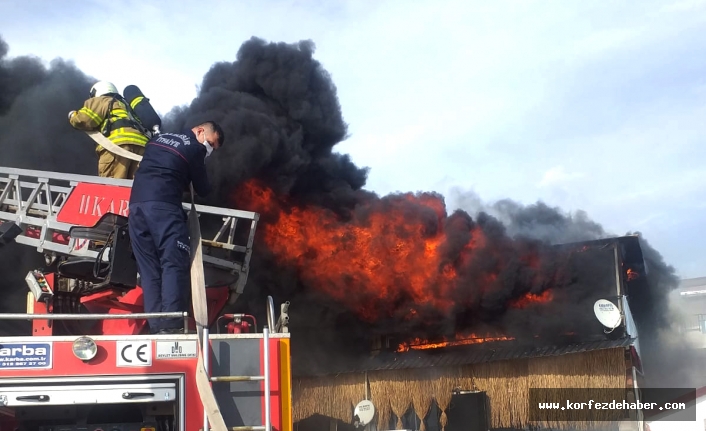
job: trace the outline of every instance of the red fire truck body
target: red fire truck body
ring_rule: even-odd
[[[32,320],[32,333],[0,338],[0,430],[72,431],[77,430],[99,431],[204,430],[205,410],[196,382],[197,359],[202,355],[220,413],[229,429],[292,431],[290,358],[287,305],[283,303],[278,320],[271,297],[265,305],[267,320],[261,328],[250,314],[223,314],[223,307],[244,291],[258,214],[249,212],[196,205],[203,232],[220,227],[212,240],[202,240],[210,328],[217,333],[205,336],[209,343],[201,350],[190,313],[181,313],[191,333],[172,335],[146,335],[146,318],[156,316],[143,313],[141,289],[126,237],[130,181],[14,169],[0,168],[0,245],[12,241],[35,248],[46,256],[46,267],[30,270],[26,278],[28,288],[26,313],[0,315],[1,320]],[[236,244],[238,238],[244,238],[245,245]],[[245,233],[236,230],[245,226]]]
[[[107,406],[122,412],[142,411],[142,417],[173,416],[179,430],[197,430],[203,428],[203,411],[194,379],[197,353],[196,334],[177,335],[94,336],[99,353],[90,361],[82,361],[73,354],[72,345],[77,337],[0,337],[0,402],[3,414],[0,430],[13,430],[18,423],[43,422],[43,418],[73,421],[92,416],[89,408],[56,417],[41,413],[48,406]],[[211,375],[264,375],[263,339],[260,334],[212,335]],[[214,382],[214,391],[227,424],[265,424],[264,381],[247,382]],[[271,424],[275,430],[291,430],[291,413],[288,338],[274,333],[269,341]],[[115,426],[104,431],[121,430],[128,425],[99,420],[92,425]],[[47,349],[40,356],[28,350]],[[146,426],[150,421],[140,421],[140,427]],[[94,411],[99,417],[103,408]],[[65,428],[43,428],[59,430]]]

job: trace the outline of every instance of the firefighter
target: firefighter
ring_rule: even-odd
[[[206,157],[224,144],[224,134],[219,125],[212,121],[208,121],[180,134],[164,133],[153,138],[147,143],[143,157],[134,179],[129,205],[128,227],[133,250],[140,276],[145,312],[187,312],[190,282],[190,243],[187,216],[182,206],[182,196],[191,183],[197,195],[204,197],[212,190],[205,167]],[[183,333],[183,318],[170,319],[147,319],[151,333]]]
[[[75,129],[87,131],[101,131],[110,141],[126,150],[139,155],[143,154],[148,138],[141,130],[139,123],[131,116],[126,103],[112,83],[104,81],[100,81],[93,85],[90,91],[90,97],[81,109],[69,112],[69,122]],[[115,155],[98,144],[96,150],[98,157],[98,176],[122,179],[133,179],[138,166],[139,162]]]

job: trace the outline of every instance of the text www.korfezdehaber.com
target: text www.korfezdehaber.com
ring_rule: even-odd
[[[545,410],[661,410],[682,410],[686,409],[686,403],[666,403],[662,404],[656,403],[629,402],[625,401],[597,402],[590,400],[587,402],[572,402],[568,399],[565,404],[557,402],[546,402],[538,403],[538,408]]]

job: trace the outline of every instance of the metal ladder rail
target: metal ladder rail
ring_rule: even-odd
[[[162,318],[180,318],[184,319],[184,325],[188,324],[189,315],[188,312],[152,312],[150,313],[135,313],[115,314],[93,313],[87,314],[64,314],[46,313],[42,314],[20,313],[0,313],[0,320],[25,320],[29,321],[38,320],[126,320],[139,319]]]
[[[18,243],[34,247],[40,252],[50,252],[79,257],[96,258],[99,251],[82,246],[77,248],[77,240],[58,241],[54,235],[67,236],[71,225],[57,221],[57,216],[75,188],[81,183],[130,188],[133,181],[73,174],[0,167],[0,221],[15,222],[26,231],[14,239]],[[242,294],[247,281],[255,233],[259,219],[259,214],[254,212],[200,205],[195,205],[198,213],[222,218],[222,223],[219,230],[212,239],[202,239],[204,250],[223,250],[244,253],[243,257],[236,261],[221,257],[216,254],[204,253],[204,263],[238,273],[239,277],[234,287],[235,293]],[[234,244],[235,232],[239,219],[249,223],[247,239],[244,245]],[[186,212],[190,211],[190,204],[182,203]],[[29,235],[30,229],[35,235]]]
[[[208,328],[204,328],[203,358],[209,358],[204,360],[205,371],[209,374],[209,379],[212,383],[223,382],[228,383],[254,381],[264,381],[265,415],[265,422],[264,426],[244,426],[230,427],[229,431],[271,431],[271,393],[270,360],[270,327],[266,324],[263,328],[263,349],[264,375],[252,376],[211,376],[209,363],[210,361],[210,337]],[[275,311],[272,297],[268,295],[267,302],[267,313],[268,323],[272,324],[275,320]],[[208,419],[204,408],[204,421],[202,430],[209,430]]]

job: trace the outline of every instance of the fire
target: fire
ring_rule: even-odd
[[[470,334],[468,335],[456,335],[453,340],[445,340],[433,342],[425,339],[416,338],[408,342],[403,343],[398,346],[397,352],[405,352],[411,350],[423,350],[434,349],[455,346],[479,344],[488,342],[509,341],[514,340],[514,337],[500,336],[492,336],[488,335],[484,337],[477,336],[476,334]]]
[[[524,308],[532,304],[540,304],[549,302],[553,300],[553,294],[551,290],[547,290],[539,294],[535,294],[529,293],[522,297],[512,302],[512,306],[515,308]]]
[[[473,333],[467,335],[463,335],[457,334],[452,341],[445,338],[441,340],[431,340],[419,338],[418,337],[406,342],[399,344],[396,351],[401,353],[413,350],[423,350],[438,349],[447,347],[479,344],[491,342],[511,341],[516,339],[510,336],[485,334],[485,336],[480,336]],[[568,336],[573,336],[577,334],[572,331],[565,332],[561,335]],[[534,335],[533,338],[539,339],[540,335]]]
[[[511,255],[515,266],[507,272],[515,275],[518,265],[526,270],[525,283],[549,284],[539,276],[540,258],[532,248],[519,250],[506,236],[499,241],[490,241],[479,225],[458,214],[447,216],[443,198],[434,194],[408,194],[365,200],[349,213],[342,216],[322,207],[297,205],[253,179],[239,187],[233,197],[240,208],[247,208],[262,214],[258,235],[278,261],[295,270],[299,279],[306,285],[324,292],[331,298],[355,311],[362,319],[372,322],[384,317],[411,319],[429,308],[438,313],[449,313],[456,307],[465,307],[497,292],[508,279],[501,276],[508,264],[502,256]],[[507,306],[521,308],[533,303],[544,303],[552,300],[551,291],[507,299]]]
[[[631,281],[637,279],[639,276],[639,274],[635,271],[629,268],[628,268],[626,272],[627,277],[628,281]]]

